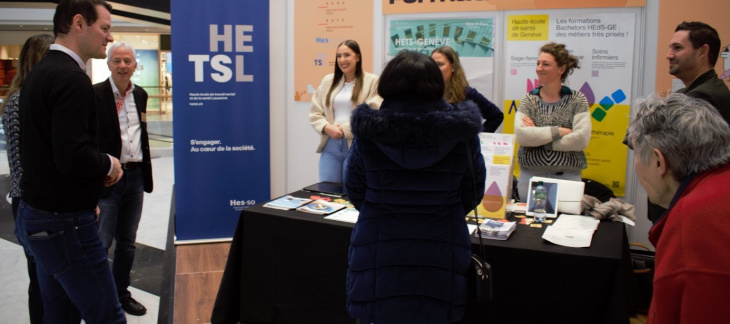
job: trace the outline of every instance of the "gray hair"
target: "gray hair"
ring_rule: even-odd
[[[117,42],[115,42],[108,48],[107,57],[107,62],[110,62],[111,58],[112,55],[111,55],[114,50],[120,47],[123,47],[128,49],[132,52],[132,56],[136,63],[136,52],[134,48],[129,44],[125,42],[121,41]]]
[[[730,161],[730,127],[715,108],[704,100],[692,98],[684,94],[678,93],[673,93],[663,97],[652,95],[638,100],[633,104],[639,108],[636,116],[629,128],[628,140],[638,154],[642,163],[647,163],[651,156],[653,148],[662,152],[667,161],[667,167],[674,179],[681,182],[691,175],[701,173],[722,166]]]

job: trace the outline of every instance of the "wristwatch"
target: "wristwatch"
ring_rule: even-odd
[[[327,135],[326,130],[325,132],[326,126],[326,124],[322,129],[321,134],[323,135]]]

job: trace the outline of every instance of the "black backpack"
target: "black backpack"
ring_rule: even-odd
[[[582,180],[585,184],[584,194],[594,197],[598,199],[602,202],[607,202],[612,198],[616,198],[612,190],[603,184],[593,180],[584,178]]]

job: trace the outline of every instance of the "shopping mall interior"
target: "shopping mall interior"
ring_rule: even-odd
[[[147,113],[155,190],[145,195],[143,214],[137,235],[137,251],[133,270],[131,291],[134,297],[149,310],[144,316],[127,316],[129,323],[166,323],[172,321],[172,314],[167,311],[171,306],[163,296],[169,295],[169,282],[163,281],[166,261],[170,265],[171,253],[166,253],[173,187],[172,126],[173,109],[172,104],[172,67],[170,47],[170,26],[169,1],[123,1],[112,1],[112,34],[115,40],[131,44],[136,50],[138,68],[131,81],[136,85],[143,87],[149,94]],[[0,1],[0,100],[4,100],[17,68],[17,59],[24,41],[30,36],[41,33],[52,34],[52,19],[57,1]],[[29,323],[27,300],[28,279],[25,256],[13,233],[14,225],[9,197],[0,202],[0,268],[1,285],[5,288],[0,300],[0,311],[3,323]],[[0,190],[7,194],[10,182],[4,135],[0,134]],[[110,74],[105,60],[92,60],[87,71],[94,83],[104,81]]]

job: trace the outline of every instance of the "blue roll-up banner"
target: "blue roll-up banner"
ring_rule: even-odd
[[[175,228],[176,242],[226,239],[232,238],[241,210],[270,198],[269,97],[269,2],[257,0],[226,1],[222,0],[192,1],[171,0],[171,20],[172,56],[175,66],[173,76],[175,199]]]

